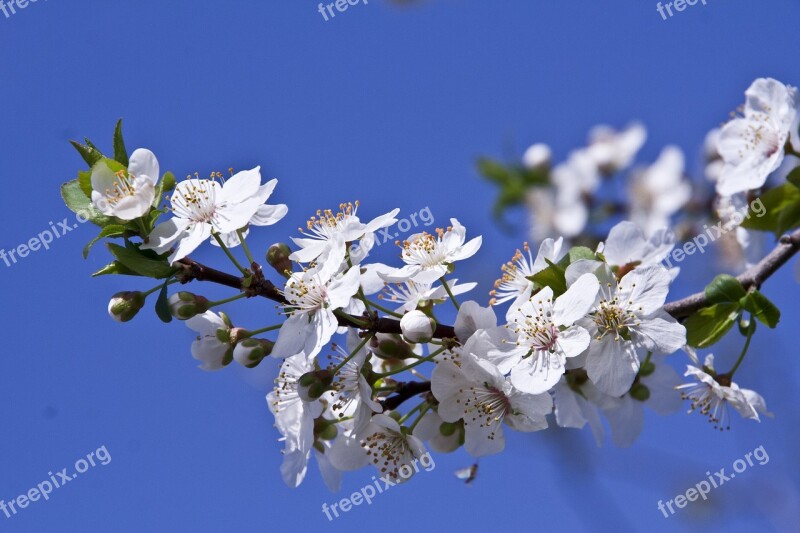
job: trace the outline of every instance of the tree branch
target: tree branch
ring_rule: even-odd
[[[419,382],[412,381],[401,384],[396,391],[396,394],[384,399],[381,403],[385,411],[394,410],[407,400],[413,397],[431,390],[431,384],[429,381]]]
[[[782,236],[776,248],[755,265],[739,276],[737,278],[746,290],[752,287],[758,288],[772,275],[795,255],[800,249],[800,229],[790,234]],[[709,305],[704,292],[700,292],[674,302],[668,303],[664,306],[664,310],[677,319],[686,318],[701,309]]]
[[[271,282],[265,279],[254,279],[249,287],[243,287],[244,279],[209,267],[187,257],[175,263],[183,269],[179,277],[183,283],[187,283],[193,280],[210,282],[233,288],[240,291],[247,291],[254,296],[260,296],[274,301],[282,305],[287,303],[281,291]],[[371,318],[371,330],[377,333],[396,334],[402,334],[399,320],[386,317]],[[439,324],[434,332],[434,338],[455,338],[455,332],[453,327]],[[340,326],[352,327],[364,329],[344,316],[338,316]]]
[[[244,287],[244,279],[212,268],[197,262],[187,257],[176,264],[183,269],[178,278],[184,283],[194,280],[211,282],[272,300],[282,305],[287,303],[281,291],[271,282],[260,276],[253,278],[249,287]],[[746,290],[753,286],[757,288],[793,257],[800,249],[800,228],[792,233],[782,236],[777,247],[758,263],[737,278]],[[704,292],[700,292],[674,302],[667,303],[663,309],[679,321],[709,305]],[[381,400],[384,410],[394,410],[407,400],[430,390],[431,384],[426,382],[408,382],[401,385],[393,396]],[[370,316],[370,331],[389,334],[401,334],[400,322],[394,318]],[[438,324],[434,334],[434,338],[455,338],[454,327]],[[348,320],[346,316],[338,316],[339,325],[363,329],[360,325]]]

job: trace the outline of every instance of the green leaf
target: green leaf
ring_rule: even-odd
[[[510,174],[506,166],[496,161],[486,158],[480,158],[477,163],[479,173],[489,181],[499,184],[507,184],[511,181]]]
[[[69,141],[72,145],[79,153],[86,163],[91,167],[104,157],[102,153],[93,146],[87,139],[89,146],[73,141]]]
[[[766,192],[757,200],[763,208],[759,210],[761,215],[752,211],[752,202],[747,212],[748,217],[742,222],[741,226],[748,229],[773,232],[778,236],[800,225],[800,189],[790,183],[785,183]]]
[[[565,269],[560,266],[546,259],[549,266],[529,278],[541,288],[545,287],[550,287],[553,291],[555,298],[566,292],[567,288],[565,273]]]
[[[760,321],[771,328],[775,328],[780,320],[780,311],[768,298],[758,291],[753,291],[741,299],[741,306],[755,316]]]
[[[598,258],[594,251],[587,247],[581,246],[577,246],[570,249],[568,253],[559,261],[559,266],[562,266],[566,271],[566,267],[580,260],[591,260],[596,261]]]
[[[735,277],[725,274],[719,274],[705,289],[705,295],[709,302],[713,304],[720,303],[727,303],[738,302],[746,295],[746,291],[739,281]]]
[[[91,198],[92,191],[93,191],[91,183],[91,170],[87,171],[79,171],[78,176],[78,181],[82,190],[87,198]]]
[[[721,303],[702,309],[688,318],[684,324],[687,330],[687,345],[699,348],[705,348],[717,342],[727,333],[736,322],[740,308],[738,303]]]
[[[106,226],[112,223],[116,219],[104,215],[97,210],[82,189],[78,179],[63,184],[61,188],[61,195],[67,207],[73,212],[85,218],[95,224],[102,227]]]
[[[166,172],[162,178],[159,182],[156,187],[156,192],[155,197],[153,203],[153,207],[158,207],[162,199],[163,195],[171,191],[175,188],[176,184],[176,178],[172,172]]]
[[[92,247],[101,239],[107,237],[115,237],[122,236],[126,230],[125,226],[115,224],[111,224],[103,228],[99,235],[90,241],[83,249],[83,255],[84,259],[88,258],[89,253]]]
[[[156,314],[163,322],[168,323],[172,321],[172,315],[169,307],[167,291],[169,279],[167,279],[162,287],[155,305]]]
[[[787,177],[787,181],[793,185],[800,190],[800,167],[797,167],[790,172]]]
[[[118,261],[114,261],[92,274],[92,277],[96,277],[104,275],[125,275],[138,276],[141,275],[128,268],[124,265]]]
[[[116,125],[113,139],[114,153],[114,159],[121,164],[126,167],[129,165],[129,160],[122,133],[122,119],[119,119]]]
[[[117,260],[125,266],[137,273],[143,276],[159,279],[167,278],[177,270],[168,264],[165,260],[153,259],[149,257],[137,248],[132,246],[127,248],[111,243],[107,243],[108,248]]]

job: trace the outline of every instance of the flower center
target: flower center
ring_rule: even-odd
[[[115,174],[117,179],[112,189],[105,189],[104,193],[107,201],[113,208],[122,200],[127,197],[132,197],[136,195],[136,189],[134,185],[135,180],[135,176],[126,174],[125,170],[120,170]]]
[[[344,227],[349,219],[356,216],[360,201],[352,203],[343,203],[339,205],[339,211],[335,212],[329,209],[323,210],[317,210],[316,215],[311,217],[306,223],[306,230],[300,228],[300,232],[313,238],[328,240]]]
[[[446,259],[446,252],[441,244],[441,240],[445,232],[443,229],[437,228],[436,230],[438,238],[427,232],[423,232],[410,241],[403,241],[402,244],[398,241],[398,245],[402,246],[402,257],[406,263],[418,265],[427,268],[433,267],[442,264]]]
[[[608,334],[613,335],[615,341],[626,340],[630,340],[630,328],[640,324],[634,312],[630,310],[627,306],[623,305],[618,296],[612,297],[614,298],[601,300],[599,305],[593,315],[593,319],[598,329],[597,340],[601,340]],[[628,302],[629,306],[633,302]]]
[[[199,223],[213,223],[216,218],[218,206],[216,200],[217,189],[219,185],[215,180],[194,179],[187,181],[185,186],[179,186],[171,199],[173,211],[177,216]],[[216,177],[221,173],[211,174]]]
[[[714,424],[714,429],[725,430],[730,430],[730,419],[728,402],[719,394],[715,388],[704,383],[696,383],[687,385],[679,386],[678,389],[684,389],[681,395],[682,399],[691,401],[689,413],[699,410],[700,413],[708,418],[710,423]]]
[[[477,424],[481,428],[493,428],[487,438],[494,441],[497,426],[501,423],[505,416],[512,411],[509,398],[501,391],[484,383],[484,387],[472,387],[467,390],[459,389],[463,396],[464,420],[464,425]]]
[[[285,292],[285,297],[290,303],[289,307],[295,308],[300,312],[311,312],[316,311],[326,306],[326,298],[327,294],[326,287],[313,280],[307,280],[297,279],[289,286]]]
[[[533,262],[527,241],[524,245],[524,249],[527,253],[527,257],[518,249],[510,261],[501,266],[502,275],[500,279],[496,280],[494,286],[495,290],[489,291],[492,298],[491,304],[501,303],[518,295],[525,291],[531,283],[527,277],[532,275],[532,268]]]
[[[276,400],[273,403],[276,413],[287,407],[287,403],[288,405],[300,400],[298,393],[298,381],[300,376],[288,370],[281,370],[278,376],[275,380],[275,384],[274,391]]]
[[[413,454],[407,440],[401,435],[394,432],[388,431],[386,432],[377,432],[361,441],[362,447],[365,448],[374,465],[379,468],[380,472],[393,479],[397,479],[399,470],[404,464],[408,463]]]

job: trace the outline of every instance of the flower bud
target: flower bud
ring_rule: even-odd
[[[119,322],[126,322],[132,319],[141,309],[145,302],[145,296],[140,291],[127,291],[116,293],[111,299],[108,308],[109,315],[115,320]]]
[[[639,369],[639,376],[646,377],[652,374],[655,370],[655,364],[649,361],[642,363]]]
[[[271,354],[274,343],[266,339],[246,338],[237,344],[233,353],[233,358],[240,364],[248,368],[252,368],[256,366],[267,356]]]
[[[538,143],[529,147],[525,152],[522,159],[523,165],[527,168],[533,170],[546,170],[550,168],[552,152],[548,145],[542,143]]]
[[[648,388],[644,385],[637,382],[632,387],[630,391],[631,397],[635,399],[643,402],[648,400],[650,396],[650,392]]]
[[[431,340],[436,327],[436,323],[434,319],[417,310],[415,310],[405,314],[401,320],[400,324],[403,335],[406,340],[413,343],[426,343]]]
[[[385,360],[402,360],[415,356],[412,346],[407,343],[400,335],[388,334],[378,334],[370,341],[370,350],[378,357]]]
[[[314,420],[314,434],[316,438],[331,441],[335,439],[338,434],[338,431],[335,420],[328,420],[321,417]]]
[[[301,399],[306,402],[310,402],[319,399],[326,391],[331,390],[334,376],[331,371],[323,369],[309,372],[303,375],[299,378],[297,392]]]
[[[169,301],[169,306],[172,316],[180,320],[187,320],[197,315],[204,313],[210,308],[209,301],[205,298],[186,291],[181,291],[170,296]]]
[[[289,258],[292,252],[288,245],[281,243],[276,243],[269,247],[266,256],[267,262],[282,276],[287,276],[287,271],[291,272],[293,268],[292,262]]]

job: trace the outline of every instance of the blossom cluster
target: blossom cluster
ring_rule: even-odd
[[[107,243],[115,261],[95,275],[132,275],[160,280],[152,290],[119,292],[109,302],[108,313],[120,323],[134,319],[150,294],[159,293],[155,308],[162,321],[181,320],[197,334],[190,351],[203,370],[217,371],[235,362],[250,369],[268,358],[280,360],[280,370],[266,401],[284,445],[281,476],[293,488],[302,482],[313,454],[329,488],[338,489],[342,474],[372,464],[386,481],[404,481],[398,473],[432,450],[446,454],[462,447],[475,458],[503,451],[506,431],[533,432],[551,427],[582,428],[588,425],[599,445],[605,440],[604,417],[618,446],[629,446],[643,430],[645,406],[659,414],[675,413],[686,400],[718,429],[729,429],[729,407],[750,420],[769,414],[762,396],[739,386],[732,379],[749,347],[758,322],[774,328],[781,314],[758,289],[730,276],[718,275],[705,290],[706,306],[687,317],[664,309],[670,288],[681,271],[661,264],[675,247],[675,234],[669,230],[670,216],[683,205],[691,188],[684,180],[682,154],[667,148],[655,165],[637,175],[632,197],[650,199],[634,206],[632,220],[618,220],[596,247],[570,245],[587,220],[586,191],[599,186],[599,177],[629,166],[644,141],[644,129],[635,125],[621,133],[598,128],[589,145],[552,170],[554,218],[535,254],[527,244],[501,267],[501,275],[484,306],[477,300],[458,301],[478,285],[454,278],[458,264],[479,254],[483,237],[468,238],[466,228],[454,217],[448,227],[416,233],[399,242],[399,263],[392,265],[368,261],[378,234],[397,224],[399,208],[363,222],[359,201],[317,211],[290,242],[271,245],[265,255],[280,282],[270,282],[247,242],[252,227],[277,225],[289,211],[285,204],[269,204],[278,180],[262,181],[260,168],[175,181],[170,172],[161,176],[158,159],[150,150],[138,149],[128,157],[118,124],[112,158],[102,155],[93,144],[74,144],[91,168],[61,190],[69,208],[90,212],[90,220],[104,229],[84,251],[101,238],[122,239],[123,245]],[[719,132],[719,194],[736,195],[761,187],[791,149],[797,126],[796,91],[773,80],[757,80],[749,90],[743,116],[730,122]],[[265,297],[279,303],[280,322],[252,329],[237,326],[220,308],[242,298]],[[694,347],[707,348],[737,324],[746,341],[742,354],[729,372],[717,372],[711,353],[701,365]],[[208,268],[189,256],[205,242],[222,250],[239,273],[235,276]],[[234,296],[216,302],[184,289],[170,293],[172,285],[212,281],[238,290]],[[536,145],[524,156],[531,169],[549,164],[549,149]],[[680,350],[690,358],[683,380],[669,361]],[[453,305],[457,316],[452,326],[440,323],[443,308]],[[782,218],[786,230],[800,225]]]

